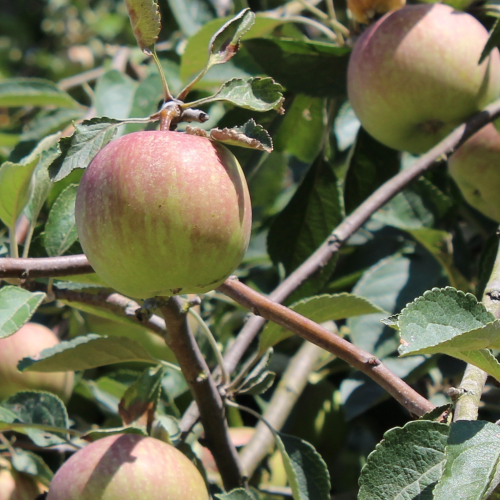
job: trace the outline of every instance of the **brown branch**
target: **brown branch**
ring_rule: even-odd
[[[281,430],[294,406],[307,385],[308,377],[324,351],[310,342],[305,342],[289,363],[263,415],[264,419],[277,431]],[[247,475],[251,477],[260,463],[274,446],[275,440],[267,425],[260,420],[255,429],[255,433],[240,454],[241,464]]]
[[[0,258],[0,279],[5,278],[21,278],[25,279],[29,278],[56,277],[94,273],[94,271],[84,254],[67,256],[40,258]]]
[[[414,415],[420,416],[436,407],[419,394],[383,365],[377,358],[327,330],[319,325],[284,306],[269,299],[240,282],[235,278],[229,278],[218,289],[224,293],[244,307],[252,310],[256,314],[279,325],[326,350],[342,359],[355,368],[368,375]]]
[[[160,308],[166,322],[167,328],[166,342],[176,357],[200,411],[202,424],[204,428],[207,445],[213,455],[226,490],[230,490],[244,485],[243,475],[237,452],[230,438],[225,413],[225,407],[217,387],[187,322],[187,312],[181,298],[174,296],[163,303]]]

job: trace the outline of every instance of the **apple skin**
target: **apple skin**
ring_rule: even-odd
[[[488,37],[488,32],[476,19],[466,13],[458,12],[443,4],[422,4],[408,6],[387,14],[365,31],[357,42],[351,55],[348,70],[348,98],[362,125],[375,139],[392,148],[417,154],[426,151],[439,142],[455,128],[500,95],[500,55],[496,48],[481,65],[477,64]]]
[[[62,465],[55,475],[51,483],[47,500],[210,500],[203,478],[193,463],[184,455],[174,447],[154,438],[131,434],[117,434],[100,439],[81,449]]]
[[[34,500],[41,492],[41,491],[36,482],[30,475],[22,474],[14,470],[10,470],[6,468],[0,468],[0,500]]]
[[[50,373],[28,372],[20,372],[17,368],[18,362],[25,357],[33,356],[40,353],[44,349],[53,347],[59,343],[59,338],[48,328],[38,323],[26,323],[15,334],[0,340],[0,402],[20,391],[27,390],[40,390],[52,392],[58,396],[65,402],[69,399],[73,388],[74,378],[74,372],[54,372]]]
[[[79,186],[76,202],[76,225],[82,247],[93,268],[104,281],[121,293],[136,298],[206,292],[216,288],[238,267],[249,242],[251,227],[251,203],[245,178],[236,158],[223,146],[208,139],[179,132],[143,131],[126,135],[111,142],[98,153],[87,169]]]
[[[464,143],[448,160],[449,173],[460,189],[465,199],[469,204],[488,217],[500,223],[500,135],[493,124],[488,124]]]

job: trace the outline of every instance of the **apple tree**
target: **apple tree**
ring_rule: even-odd
[[[2,6],[0,48],[0,500],[207,500],[486,499],[500,497],[500,408],[498,401],[500,334],[500,180],[500,68],[498,6],[488,2],[413,3],[396,0],[272,0],[116,0],[31,2],[23,0]]]

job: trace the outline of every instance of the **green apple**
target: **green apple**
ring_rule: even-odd
[[[184,455],[174,447],[154,438],[131,434],[118,434],[99,439],[80,450],[62,465],[55,475],[51,483],[47,500],[210,500],[204,480],[195,465]]]
[[[460,189],[465,199],[469,204],[488,217],[500,223],[500,135],[493,124],[488,124],[464,143],[449,159],[448,164],[450,174]]]
[[[387,14],[366,30],[358,40],[351,55],[348,70],[348,94],[350,102],[363,127],[377,140],[392,148],[417,154],[426,151],[439,142],[455,128],[500,95],[500,55],[496,48],[480,66],[478,62],[488,38],[488,32],[475,18],[466,13],[454,11],[451,7],[441,4],[409,5]]]
[[[50,373],[20,372],[17,368],[17,364],[21,359],[39,354],[42,350],[56,346],[59,342],[59,338],[48,328],[38,323],[26,323],[15,334],[0,340],[0,401],[8,398],[20,390],[43,390],[51,392],[57,395],[64,401],[68,400],[73,388],[74,372],[54,372]]]
[[[82,247],[92,266],[104,281],[121,293],[136,298],[206,292],[219,286],[239,265],[249,242],[251,226],[251,205],[246,181],[236,158],[222,145],[208,139],[179,132],[144,131],[126,135],[113,141],[98,153],[87,169],[79,186],[76,202],[76,225]]]

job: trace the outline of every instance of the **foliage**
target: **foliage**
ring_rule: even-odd
[[[496,224],[469,206],[449,177],[443,157],[415,181],[405,184],[384,206],[371,210],[359,229],[342,241],[336,229],[351,221],[369,197],[401,172],[412,168],[420,159],[381,145],[360,126],[346,98],[346,74],[352,38],[358,28],[341,2],[285,2],[281,0],[248,2],[213,0],[124,1],[119,0],[20,2],[2,5],[0,51],[0,343],[30,320],[44,324],[58,332],[60,345],[19,361],[18,369],[38,372],[77,371],[77,381],[67,406],[51,393],[22,392],[0,403],[0,451],[19,472],[30,474],[46,487],[63,460],[88,441],[123,432],[151,435],[177,446],[202,469],[215,499],[242,500],[355,498],[485,499],[498,497],[498,427],[492,424],[500,418],[496,384],[487,382],[478,420],[450,422],[446,409],[416,420],[346,355],[323,353],[304,374],[302,388],[272,431],[272,442],[281,459],[266,450],[251,465],[250,487],[224,491],[224,478],[201,436],[200,426],[190,422],[193,382],[182,370],[170,347],[157,302],[135,301],[114,293],[94,274],[69,273],[4,275],[11,257],[68,258],[82,253],[75,227],[75,196],[82,174],[99,150],[122,134],[165,126],[225,143],[242,165],[252,197],[253,223],[250,246],[235,275],[250,288],[286,305],[284,323],[268,322],[232,366],[219,377],[231,437],[238,448],[269,431],[259,421],[290,382],[285,376],[286,366],[299,356],[302,341],[289,321],[293,312],[321,325],[326,338],[367,351],[366,364],[383,364],[435,406],[450,404],[449,388],[459,385],[466,363],[477,366],[500,382],[498,314],[481,300],[497,251]],[[247,321],[248,311],[217,289],[198,298],[181,297],[190,328],[212,373],[242,332],[252,329],[261,311]],[[284,294],[278,286],[310,263],[318,248],[335,248],[317,270]],[[497,22],[484,54],[496,49],[500,30]],[[145,18],[132,14],[143,5]],[[164,121],[174,107],[177,114]]]

